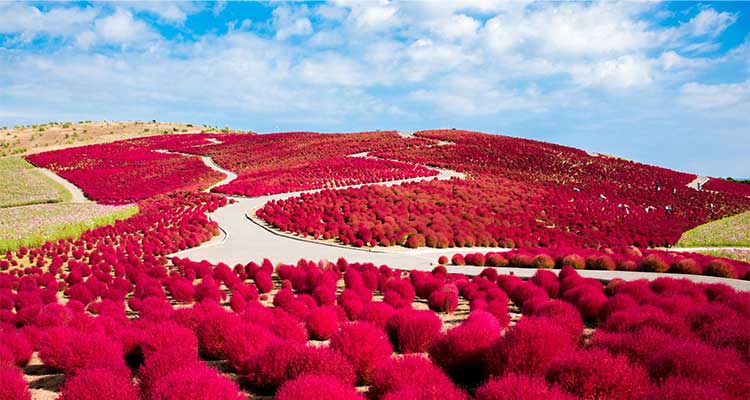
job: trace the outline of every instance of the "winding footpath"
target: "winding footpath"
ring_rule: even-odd
[[[91,202],[85,195],[82,190],[67,180],[48,169],[44,168],[35,168],[40,172],[57,183],[63,186],[66,190],[70,192],[71,196],[70,202],[78,203]]]
[[[293,264],[302,258],[310,260],[336,260],[342,256],[350,262],[370,262],[376,265],[383,265],[406,270],[430,270],[436,266],[438,257],[444,255],[449,257],[458,252],[462,253],[498,251],[508,251],[508,249],[479,247],[467,248],[436,249],[432,248],[408,249],[398,246],[383,248],[356,248],[329,241],[315,240],[279,231],[255,216],[255,211],[269,201],[284,199],[306,193],[313,193],[321,190],[312,190],[249,198],[245,197],[227,196],[235,202],[209,214],[210,218],[218,223],[224,234],[198,247],[182,251],[171,255],[196,260],[206,260],[213,263],[223,262],[231,266],[268,258],[274,262]],[[654,279],[659,277],[684,278],[696,282],[728,284],[738,290],[750,291],[750,281],[737,280],[708,276],[660,273],[580,270],[581,276],[604,280],[619,278],[627,280]],[[377,183],[371,185],[392,185],[436,179],[441,180],[464,177],[460,172],[427,167],[440,172],[435,176]],[[205,165],[219,172],[224,173],[227,177],[207,190],[232,180],[238,175],[220,167],[209,157],[202,157]],[[523,278],[531,277],[537,270],[529,268],[496,268],[500,273],[516,275]],[[448,272],[478,275],[485,267],[457,266],[447,266]],[[354,185],[339,188],[359,187],[364,185]],[[369,156],[362,153],[353,156]]]

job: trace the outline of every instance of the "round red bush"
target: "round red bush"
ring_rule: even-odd
[[[149,393],[145,395],[145,400],[244,400],[245,396],[241,394],[237,385],[229,379],[221,375],[215,370],[201,364],[196,364],[178,369],[161,378]]]
[[[714,400],[732,400],[732,397],[719,388],[715,386],[699,383],[683,378],[669,378],[645,397],[644,400],[705,400],[709,399]]]
[[[434,312],[427,310],[417,310],[406,308],[397,311],[391,318],[386,325],[386,330],[391,341],[399,353],[421,353],[426,352],[430,345],[436,338],[440,336],[442,325],[442,321]]]
[[[735,268],[727,262],[723,260],[718,259],[714,259],[705,265],[704,274],[708,275],[733,279],[738,279],[738,274]]]
[[[496,342],[486,354],[487,372],[490,376],[500,376],[511,373],[522,374],[541,374],[551,362],[561,355],[574,349],[574,343],[565,329],[548,318],[536,317],[524,317],[509,330],[502,339]]]
[[[581,399],[588,400],[627,400],[641,397],[650,391],[650,382],[644,369],[639,366],[630,364],[624,357],[613,356],[603,350],[588,350],[568,353],[559,358],[550,365],[545,375],[546,379],[549,383],[559,385],[561,389]]]
[[[654,272],[663,273],[669,271],[669,265],[663,259],[663,258],[655,254],[650,254],[644,257],[643,257],[639,265],[639,270],[649,272]]]
[[[139,400],[140,396],[138,388],[131,384],[129,375],[118,374],[106,369],[98,368],[86,369],[81,371],[75,376],[66,380],[64,385],[62,386],[60,400],[99,400],[103,399],[112,400]]]
[[[9,350],[13,357],[15,364],[20,367],[23,367],[27,365],[32,357],[33,349],[27,338],[23,334],[17,333],[0,333],[0,347],[5,347]]]
[[[357,392],[353,386],[342,382],[331,376],[319,375],[305,375],[293,380],[285,382],[279,389],[276,395],[276,400],[328,400],[332,399],[341,400],[365,400],[363,396]]]
[[[327,340],[338,330],[339,324],[339,317],[336,311],[330,307],[317,307],[309,313],[306,319],[306,327],[312,340]]]
[[[79,370],[89,367],[109,368],[117,372],[128,371],[124,361],[122,348],[120,343],[98,332],[86,333],[69,328],[54,328],[44,333],[39,346],[39,357],[45,365],[61,371],[68,375],[73,375]]]
[[[436,366],[428,359],[418,355],[407,355],[403,357],[388,359],[380,363],[373,375],[371,384],[367,396],[374,398],[379,398],[388,393],[397,391],[405,387],[414,386],[428,392],[440,393],[442,399],[453,399],[460,400],[466,397],[450,380],[440,368]]]
[[[25,382],[22,371],[16,367],[0,365],[0,399],[19,400],[31,400],[31,393],[28,384]]]
[[[383,330],[367,322],[357,322],[344,324],[340,330],[331,337],[330,344],[331,348],[347,357],[354,366],[361,382],[369,382],[377,364],[384,359],[390,357],[393,352],[391,344]]]
[[[740,398],[750,398],[750,381],[741,377],[745,377],[747,366],[740,359],[735,351],[723,349],[717,349],[705,344],[686,341],[672,343],[665,343],[666,347],[654,355],[648,363],[647,368],[652,379],[658,382],[665,380],[670,377],[681,377],[696,382],[708,384],[721,388],[733,396]]]
[[[227,358],[227,352],[225,348],[225,343],[227,339],[226,333],[230,331],[232,327],[240,325],[240,319],[237,314],[220,311],[213,313],[205,318],[198,326],[196,333],[198,339],[200,352],[205,357],[215,359],[223,359]]]
[[[473,399],[476,400],[572,400],[573,398],[560,390],[555,386],[550,387],[543,378],[523,375],[510,374],[502,377],[497,377],[493,378],[478,388]]]
[[[501,335],[501,326],[495,317],[486,312],[474,311],[464,323],[449,330],[433,341],[428,350],[430,358],[448,374],[454,382],[461,384],[475,384],[484,378],[484,369],[483,355],[495,342]]]
[[[260,293],[268,293],[273,290],[274,284],[272,279],[271,274],[266,271],[261,270],[256,273],[254,277],[254,281]]]

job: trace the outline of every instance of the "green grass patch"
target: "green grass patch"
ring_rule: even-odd
[[[100,226],[112,224],[117,220],[125,219],[137,213],[137,206],[108,206],[91,203],[58,203],[56,204],[42,204],[0,209],[0,253],[16,250],[22,246],[31,247],[39,246],[47,241],[53,241],[61,239],[76,238],[86,231]]]
[[[750,247],[750,211],[728,217],[705,224],[683,233],[676,246],[681,247]]]
[[[726,258],[745,262],[750,263],[750,250],[738,249],[732,250],[709,250],[699,251],[699,253],[709,255],[716,257],[722,257]]]
[[[21,206],[25,205],[64,202],[71,199],[71,195],[67,189],[45,175],[25,160],[17,157],[0,158],[0,208]]]

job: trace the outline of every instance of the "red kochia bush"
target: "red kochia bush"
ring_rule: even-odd
[[[565,391],[576,396],[577,398],[587,400],[627,400],[639,398],[650,390],[650,384],[647,374],[641,367],[629,364],[624,357],[613,356],[603,350],[589,350],[568,353],[559,358],[550,365],[546,373],[546,380],[552,384],[557,384]]]
[[[216,312],[203,320],[197,328],[196,333],[199,343],[200,353],[205,357],[217,359],[227,358],[227,352],[225,348],[226,334],[233,327],[239,325],[240,319],[236,314],[225,312]]]
[[[705,400],[709,399],[714,400],[730,400],[733,398],[718,387],[692,381],[688,379],[680,378],[669,378],[660,385],[660,386],[643,398],[646,400]]]
[[[312,340],[328,340],[338,329],[339,323],[339,319],[338,315],[334,309],[330,307],[317,307],[308,314],[306,321],[306,327]]]
[[[665,348],[654,355],[647,365],[651,378],[656,381],[661,381],[669,377],[682,377],[690,380],[720,387],[728,393],[738,398],[750,398],[750,380],[737,378],[746,375],[747,367],[740,359],[736,352],[723,349],[715,349],[703,343],[684,342],[668,343]]]
[[[574,347],[574,343],[565,329],[548,318],[532,317],[524,317],[507,332],[504,337],[495,343],[490,351],[486,353],[487,371],[491,376],[501,376],[509,373],[532,374],[539,374],[543,373],[548,364],[564,353],[571,351]]]
[[[397,391],[405,387],[412,386],[431,393],[439,394],[441,399],[460,400],[467,396],[459,390],[455,386],[439,367],[435,366],[430,360],[418,355],[407,355],[400,358],[387,359],[380,363],[375,372],[367,395],[372,398],[381,398],[384,394]]]
[[[390,357],[393,352],[393,349],[384,331],[369,323],[365,322],[357,322],[344,324],[339,331],[331,337],[330,344],[331,348],[347,357],[353,363],[360,381],[365,382],[369,382],[377,364],[384,359]]]
[[[215,370],[201,364],[194,365],[175,370],[159,380],[153,390],[146,394],[145,399],[150,400],[244,400],[245,396],[241,394],[237,385],[229,379],[221,375]]]
[[[129,376],[118,374],[106,369],[98,368],[86,369],[81,371],[74,377],[67,379],[61,390],[61,395],[60,400],[140,400],[139,392],[137,387],[131,384]]]
[[[137,372],[137,376],[139,380],[141,389],[143,393],[150,393],[159,381],[165,376],[176,370],[189,367],[198,363],[198,358],[187,355],[176,348],[168,348],[163,351],[155,353],[145,358],[144,362],[139,368]]]
[[[555,386],[551,387],[541,378],[531,376],[510,374],[502,377],[493,378],[477,389],[473,400],[572,400],[573,397],[561,391]]]
[[[22,371],[17,368],[5,365],[0,365],[0,399],[17,400],[31,400],[31,393],[28,385],[24,380]]]
[[[333,377],[317,375],[305,375],[285,383],[280,387],[276,395],[276,400],[328,400],[332,399],[341,400],[364,400],[363,396],[357,392],[353,386],[344,383]]]
[[[270,273],[262,270],[255,273],[254,281],[260,293],[270,293],[274,286]]]
[[[399,353],[422,353],[426,351],[434,340],[441,335],[442,321],[434,312],[426,310],[417,310],[406,308],[397,311],[391,318],[386,325],[386,330],[391,341],[394,345]]]
[[[62,371],[67,375],[75,374],[79,370],[90,366],[95,367],[108,368],[117,372],[127,373],[120,343],[97,332],[86,333],[69,328],[55,328],[46,332],[39,346],[39,357],[45,365]]]
[[[430,346],[428,350],[431,359],[447,373],[455,382],[462,384],[477,383],[483,379],[484,364],[482,356],[501,335],[501,327],[496,318],[487,312],[476,311],[471,313],[468,319],[460,325],[449,330],[434,341]]]
[[[23,335],[19,333],[0,333],[0,347],[6,347],[13,356],[16,365],[20,367],[26,366],[29,362],[32,356],[33,350],[27,338]]]

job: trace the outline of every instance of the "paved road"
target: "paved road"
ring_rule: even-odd
[[[72,194],[71,202],[91,202],[84,194],[82,190],[67,180],[56,174],[50,170],[43,168],[37,168],[39,171],[56,182],[60,184],[67,190]]]
[[[687,184],[687,186],[693,189],[698,190],[702,190],[703,186],[710,180],[710,178],[706,176],[697,176],[694,180]]]
[[[313,260],[325,259],[334,261],[342,256],[351,262],[369,262],[401,269],[431,270],[437,263],[437,258],[441,255],[450,256],[457,252],[466,253],[471,252],[506,251],[506,249],[476,248],[439,249],[425,248],[412,250],[397,246],[385,248],[361,249],[320,241],[304,239],[269,228],[260,223],[255,223],[247,218],[248,211],[261,207],[270,200],[289,198],[301,194],[297,192],[251,198],[239,197],[230,197],[236,202],[209,214],[210,218],[217,221],[226,235],[196,248],[186,250],[172,255],[197,260],[207,260],[214,263],[223,262],[231,266],[240,263],[244,264],[250,261],[260,261],[264,258],[269,258],[274,262],[295,263],[302,258]],[[750,291],[750,281],[735,280],[708,276],[611,271],[590,271],[584,270],[579,272],[582,276],[605,280],[620,278],[628,280],[651,279],[662,277],[684,278],[697,282],[716,282],[725,283],[739,290]],[[500,273],[512,273],[521,277],[528,277],[534,274],[534,269],[498,268]],[[417,181],[435,179],[450,179],[457,176],[455,171],[441,170],[436,177],[410,179],[406,181]],[[484,268],[450,266],[449,271],[473,275],[477,274]],[[237,176],[230,171],[224,170],[207,157],[202,157],[203,161],[208,166],[229,176]],[[401,182],[402,181],[378,183],[382,185],[393,185]]]

